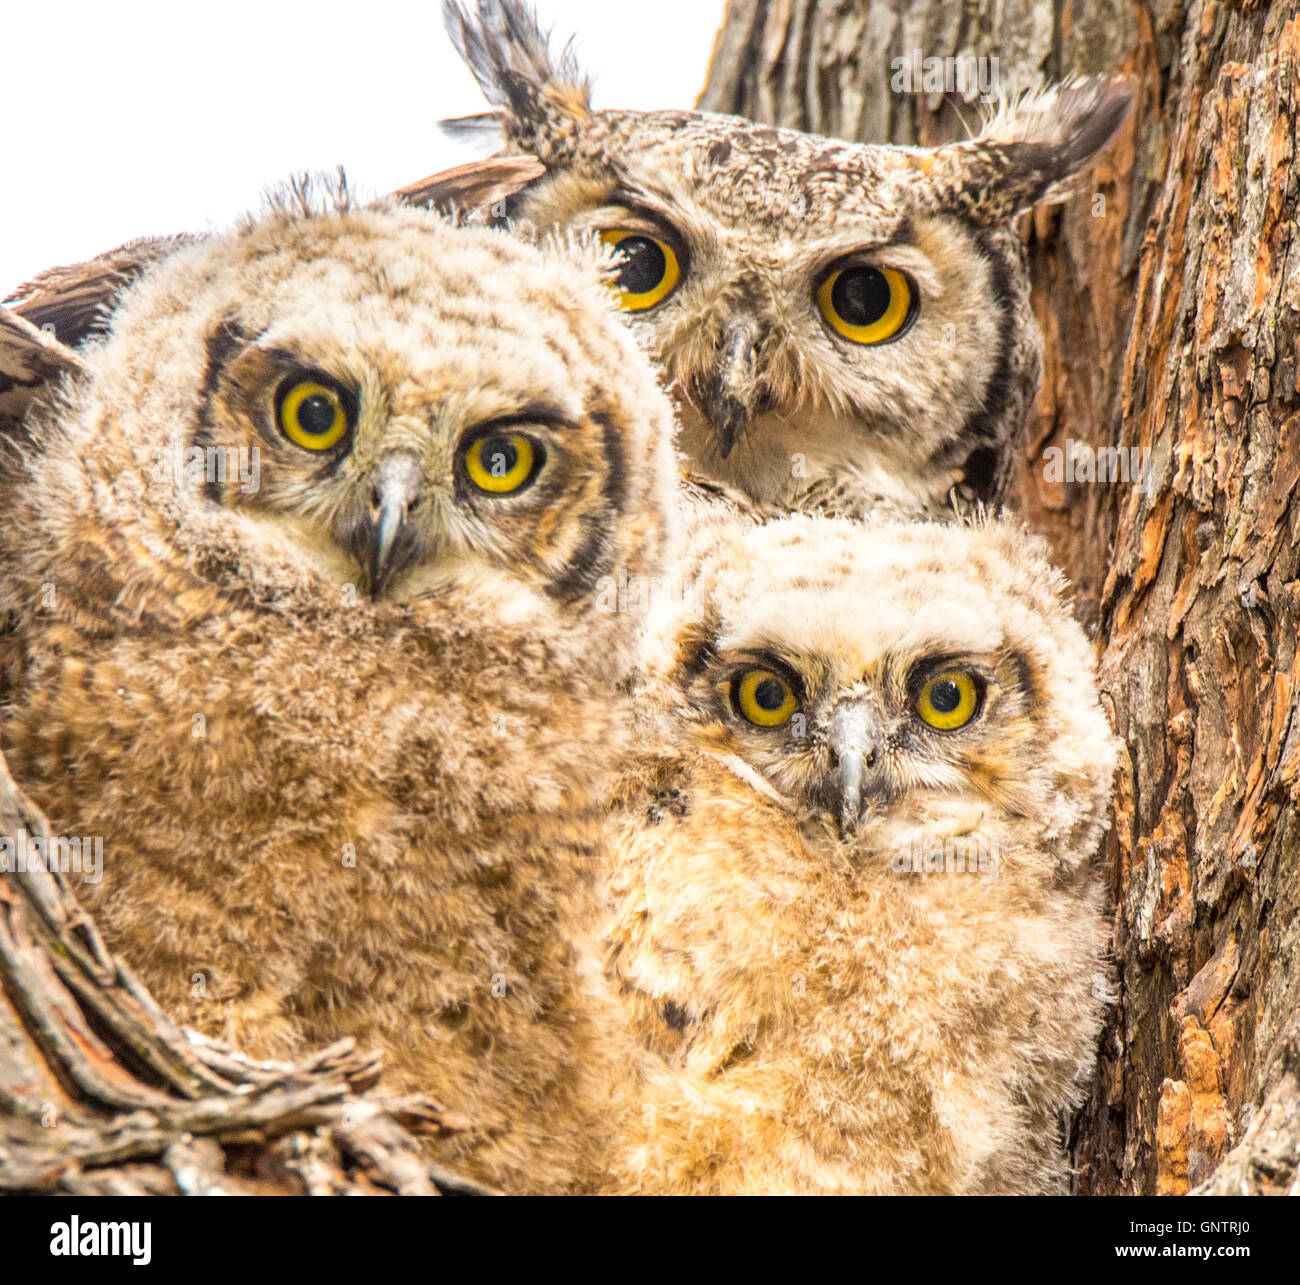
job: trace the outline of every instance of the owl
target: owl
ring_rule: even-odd
[[[1026,251],[1012,224],[1018,213],[1061,192],[1117,130],[1133,93],[1124,80],[1092,79],[1036,92],[1002,108],[972,140],[931,149],[854,144],[697,111],[592,111],[588,83],[568,49],[554,56],[531,8],[517,0],[479,0],[475,6],[446,3],[447,29],[492,104],[510,150],[534,157],[547,171],[500,204],[514,221],[596,234],[621,254],[620,299],[631,320],[647,328],[681,419],[681,446],[694,473],[746,497],[760,513],[811,510],[848,515],[936,516],[1002,499],[1040,378],[1040,335],[1030,312]],[[411,198],[429,197],[428,183],[409,188]]]
[[[101,845],[100,877],[73,881],[107,939],[179,1021],[271,1057],[349,1037],[385,1053],[389,1090],[431,1093],[476,1125],[468,1145],[439,1152],[463,1171],[513,1191],[569,1189],[588,1172],[611,1092],[598,1067],[626,1030],[577,927],[589,922],[601,864],[606,784],[629,737],[628,680],[640,648],[641,618],[605,607],[603,582],[622,574],[654,578],[668,547],[674,466],[671,408],[616,310],[591,248],[533,248],[499,232],[455,226],[427,210],[356,206],[345,198],[301,208],[289,201],[231,234],[180,247],[148,266],[118,304],[107,335],[80,348],[80,370],[34,419],[27,446],[11,442],[0,475],[0,606],[18,621],[0,741],[15,775],[46,810],[54,833]]]
[[[1104,825],[1117,745],[1098,703],[1090,647],[1062,601],[1063,581],[1020,528],[996,523],[879,523],[796,514],[760,525],[711,518],[688,539],[681,592],[657,612],[640,696],[644,751],[628,786],[628,818],[616,843],[608,959],[641,1042],[664,1060],[641,1079],[639,1101],[610,1165],[613,1191],[669,1193],[1018,1193],[1063,1191],[1067,1182],[1059,1115],[1080,1102],[1108,995],[1102,889],[1093,854]]]

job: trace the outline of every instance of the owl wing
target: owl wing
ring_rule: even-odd
[[[470,212],[488,210],[518,193],[547,172],[546,166],[529,155],[498,155],[452,168],[421,179],[398,190],[394,195],[404,203],[450,211]]]
[[[50,334],[5,307],[0,306],[0,523],[5,520],[7,468],[20,457],[5,449],[6,439],[17,434],[32,403],[64,375],[79,370],[83,364],[77,353]],[[23,646],[18,619],[13,613],[0,609],[0,704],[6,702],[22,668]]]
[[[20,288],[0,309],[0,433],[13,431],[38,395],[59,377],[82,368],[76,349],[88,338],[102,331],[117,296],[153,262],[193,238],[158,238],[132,242],[84,263],[50,269]]]
[[[7,308],[0,307],[0,435],[13,430],[22,420],[31,404],[41,392],[63,375],[81,369],[82,361],[75,351],[58,340],[54,335]]]
[[[116,299],[152,263],[198,238],[188,236],[150,238],[133,241],[86,262],[47,270],[19,289],[5,303],[6,308],[71,348],[76,348],[89,337],[105,329],[108,316]]]

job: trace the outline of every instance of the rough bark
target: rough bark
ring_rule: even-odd
[[[176,1028],[122,963],[109,955],[89,918],[78,907],[63,875],[45,870],[0,873],[0,1193],[37,1194],[479,1194],[484,1189],[433,1166],[420,1154],[418,1136],[444,1134],[463,1125],[424,1099],[378,1099],[379,1060],[343,1040],[296,1065],[260,1062]],[[14,784],[0,756],[0,836],[10,841],[11,866],[32,836],[49,836],[45,820]]]
[[[1043,388],[1029,433],[1016,502],[1075,582],[1080,619],[1096,631],[1105,698],[1129,750],[1117,782],[1115,824],[1103,854],[1112,897],[1119,1002],[1104,1034],[1096,1083],[1072,1133],[1081,1193],[1296,1191],[1300,1185],[1300,686],[1300,387],[1300,278],[1295,151],[1300,72],[1300,0],[1135,4],[1130,0],[964,0],[730,0],[700,105],[849,138],[927,144],[965,135],[977,112],[957,96],[890,93],[890,60],[902,55],[998,57],[1001,82],[1127,69],[1140,83],[1136,112],[1074,199],[1023,220],[1046,350]],[[1044,451],[1071,441],[1093,447],[1137,446],[1151,452],[1150,494],[1125,486],[1048,481]]]

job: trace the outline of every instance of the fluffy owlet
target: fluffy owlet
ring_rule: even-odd
[[[618,1191],[726,1193],[1011,1193],[1061,1190],[1067,1181],[1058,1113],[1080,1101],[1107,997],[1101,884],[1094,860],[1117,749],[1097,699],[1089,645],[1061,600],[1062,580],[1022,532],[1004,525],[878,525],[797,515],[761,526],[705,525],[685,558],[686,593],[660,615],[642,695],[647,745],[638,782],[642,804],[618,843],[611,959],[642,1040],[667,1058],[675,1074],[650,1078],[615,1165]]]
[[[456,228],[426,211],[348,207],[275,212],[234,234],[175,249],[150,267],[119,303],[108,336],[81,349],[83,369],[32,428],[33,447],[9,452],[0,499],[0,602],[18,621],[0,737],[12,767],[62,834],[102,838],[102,882],[80,886],[106,937],[179,1020],[270,1056],[348,1036],[384,1050],[392,1088],[430,1092],[480,1126],[456,1164],[510,1190],[553,1190],[573,1184],[606,1111],[597,1057],[613,1037],[573,925],[590,920],[607,777],[627,736],[626,685],[639,648],[639,618],[601,608],[606,577],[657,574],[665,542],[674,469],[670,408],[612,303],[589,251],[537,250],[495,231]]]
[[[742,493],[764,510],[810,509],[861,517],[867,510],[919,517],[1002,498],[1040,375],[1040,336],[1030,311],[1025,250],[1012,224],[1017,213],[1058,192],[1112,136],[1128,108],[1132,90],[1122,80],[1084,80],[1025,98],[991,118],[977,138],[932,149],[854,144],[695,111],[592,111],[587,82],[569,52],[553,55],[531,9],[519,0],[479,0],[473,8],[447,4],[448,30],[493,105],[510,150],[538,159],[546,171],[503,204],[513,220],[598,234],[621,253],[620,296],[632,320],[648,329],[682,423],[680,445],[700,478]]]

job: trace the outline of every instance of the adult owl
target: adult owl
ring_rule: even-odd
[[[1117,746],[1097,701],[1090,647],[1062,600],[1062,580],[1021,530],[1000,524],[877,524],[797,515],[760,525],[708,522],[694,537],[684,564],[688,591],[660,611],[642,692],[646,747],[631,796],[640,801],[617,844],[610,959],[640,1036],[672,1069],[649,1077],[614,1164],[616,1190],[669,1193],[1013,1193],[1063,1191],[1067,1181],[1059,1114],[1081,1100],[1107,997],[1101,879],[1093,857],[1105,819]]]
[[[587,81],[569,51],[553,54],[531,8],[517,0],[445,4],[450,35],[493,105],[510,151],[533,157],[546,171],[497,205],[514,221],[595,233],[622,253],[620,300],[632,319],[650,330],[663,374],[678,403],[682,448],[700,477],[739,492],[762,511],[809,509],[846,514],[951,515],[953,509],[1002,499],[1040,376],[1040,336],[1030,311],[1025,247],[1011,224],[1018,213],[1060,191],[1111,137],[1127,110],[1132,91],[1121,80],[1085,80],[1024,98],[1000,111],[975,139],[932,149],[855,144],[695,111],[592,111]],[[407,189],[409,199],[443,199],[442,184],[433,180]]]
[[[119,302],[106,337],[85,344],[59,397],[30,413],[0,472],[0,603],[16,620],[0,739],[13,770],[63,835],[102,840],[102,880],[77,886],[107,937],[179,1021],[271,1056],[349,1036],[384,1051],[392,1088],[432,1093],[476,1124],[469,1147],[445,1154],[468,1172],[511,1190],[559,1190],[583,1179],[608,1109],[599,1058],[618,1038],[575,927],[587,923],[600,862],[604,783],[626,741],[626,685],[639,648],[640,617],[604,609],[605,577],[657,575],[667,536],[674,469],[670,407],[618,316],[589,250],[533,249],[499,232],[454,227],[426,210],[354,207],[343,197],[335,208],[282,208],[232,234],[177,247],[153,262]]]

